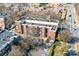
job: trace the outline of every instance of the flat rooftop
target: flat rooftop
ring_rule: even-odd
[[[56,19],[46,19],[34,17],[30,17],[24,16],[20,18],[19,17],[18,21],[27,20],[25,19],[29,20],[33,20],[37,21],[35,20],[39,21],[43,21],[52,22],[56,22],[56,23],[60,20]]]
[[[47,26],[57,25],[58,26],[59,21],[58,20],[54,20],[48,21],[44,19],[42,20],[38,19],[40,20],[34,19],[35,20],[28,18],[24,18],[24,17],[18,20],[18,21],[22,23],[22,24],[26,24],[30,25],[28,24],[37,25],[41,25],[44,26],[42,25]],[[17,22],[16,20],[15,22]]]
[[[44,21],[40,20],[41,19],[37,20],[38,19],[34,20],[36,19],[32,20],[34,19],[24,18],[25,17],[22,18],[17,21],[14,21],[16,22],[14,23],[19,22],[23,25],[34,26],[45,27],[49,27],[53,28],[54,31],[56,31],[58,26],[59,22],[58,20],[50,21],[46,21],[44,18]]]
[[[8,44],[11,42],[12,42],[13,39],[10,38],[13,36],[12,32],[10,32],[6,30],[5,30],[1,32],[0,33],[0,51]]]

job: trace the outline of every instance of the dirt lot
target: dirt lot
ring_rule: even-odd
[[[9,52],[9,56],[23,56],[24,55],[24,51],[21,50],[23,49],[19,46],[14,46],[16,45],[12,46],[12,49],[10,53]]]

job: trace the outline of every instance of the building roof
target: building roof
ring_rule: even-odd
[[[23,16],[22,17],[18,19],[18,21],[29,20],[36,20],[34,21],[38,20],[36,21],[42,21],[53,22],[59,22],[59,20],[57,19],[45,19],[41,18],[37,17],[39,18],[35,17],[31,17]]]
[[[5,30],[1,32],[0,33],[0,51],[8,44],[11,42],[12,42],[13,39],[10,38],[13,36],[12,32],[10,32],[6,30]]]
[[[34,26],[45,27],[49,27],[54,28],[52,30],[56,32],[56,31],[58,27],[59,21],[55,20],[57,21],[44,21],[40,20],[42,21],[35,19],[37,20],[33,20],[28,18],[29,19],[25,18],[22,18],[17,21],[14,21],[16,22],[14,23],[19,22],[23,25],[24,24],[30,26]]]
[[[27,23],[37,23],[50,25],[58,25],[59,21],[60,20],[55,19],[51,19],[50,21],[45,19],[39,18],[39,21],[37,18],[33,18],[32,16],[32,18],[24,16],[22,17],[18,20],[18,21],[22,23],[26,22]],[[40,21],[40,19],[41,19],[41,20]],[[16,22],[16,21],[15,20],[15,22]]]

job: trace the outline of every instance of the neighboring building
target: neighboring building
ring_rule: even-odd
[[[0,27],[2,30],[6,29],[8,24],[10,23],[7,23],[9,17],[10,16],[5,13],[1,13],[3,14],[0,13]]]
[[[5,25],[4,18],[0,18],[0,31],[4,30],[5,29]]]
[[[16,31],[19,35],[20,34],[25,37],[39,37],[41,39],[45,39],[43,40],[48,39],[55,39],[55,34],[58,27],[58,25],[59,21],[53,22],[42,21],[32,20],[22,19],[18,21],[15,21],[16,27]]]
[[[14,33],[7,31],[9,30],[5,30],[1,32],[0,33],[0,56],[7,55],[11,49],[12,41],[13,43],[14,38],[17,38],[17,36],[13,34]]]

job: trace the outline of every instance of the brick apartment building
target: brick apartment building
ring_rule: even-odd
[[[48,39],[55,39],[55,35],[58,25],[59,21],[55,22],[39,21],[35,20],[28,20],[27,19],[23,20],[15,21],[16,27],[16,33],[24,37],[39,37],[41,39],[45,39],[43,40]]]

